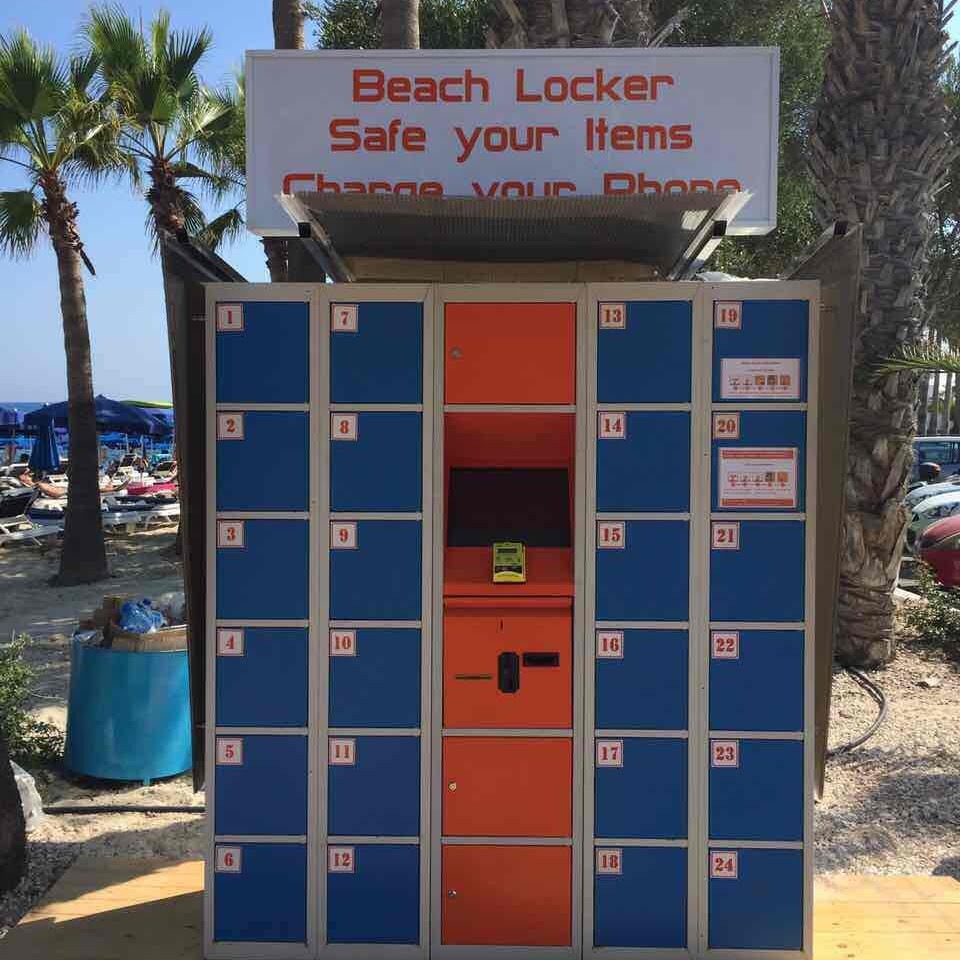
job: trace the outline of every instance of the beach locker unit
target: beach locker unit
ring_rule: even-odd
[[[209,827],[204,946],[209,958],[734,958],[810,957],[812,932],[813,606],[818,289],[812,282],[676,283],[598,284],[213,285],[208,287],[208,596],[207,785]],[[493,543],[525,545],[523,581],[494,582]]]

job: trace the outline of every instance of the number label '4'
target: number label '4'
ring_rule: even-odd
[[[244,656],[244,631],[241,629],[227,628],[217,628],[217,656]]]

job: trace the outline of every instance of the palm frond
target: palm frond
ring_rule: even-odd
[[[921,373],[960,373],[960,352],[945,352],[933,345],[924,344],[916,346],[902,348],[899,353],[882,361],[876,368],[876,375],[880,377],[899,372],[910,371]]]
[[[238,204],[207,223],[205,227],[197,233],[196,239],[210,249],[216,251],[226,243],[233,243],[242,238],[246,233],[245,218],[241,209],[242,204]]]
[[[29,255],[35,246],[43,227],[43,218],[40,204],[35,194],[29,190],[0,192],[0,251],[17,258]]]
[[[173,88],[182,102],[189,102],[198,93],[199,83],[196,72],[199,63],[213,46],[213,35],[206,26],[197,31],[175,31],[170,35],[165,54],[165,72]]]
[[[82,31],[91,49],[101,58],[101,70],[105,80],[111,84],[136,72],[148,60],[145,41],[137,27],[120,4],[110,3],[92,7],[82,25]]]
[[[10,38],[0,37],[0,107],[16,116],[20,124],[42,125],[46,118],[55,111],[67,93],[68,77],[66,67],[57,57],[52,48],[38,45],[24,30],[18,30]]]

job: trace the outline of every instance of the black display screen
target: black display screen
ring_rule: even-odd
[[[447,512],[447,545],[451,547],[489,546],[498,541],[520,541],[528,547],[571,547],[568,469],[562,468],[518,469],[504,468],[453,468],[450,472]]]

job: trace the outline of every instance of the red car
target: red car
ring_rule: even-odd
[[[937,521],[926,528],[919,538],[917,546],[921,558],[933,567],[938,578],[945,586],[960,587],[960,514]]]

